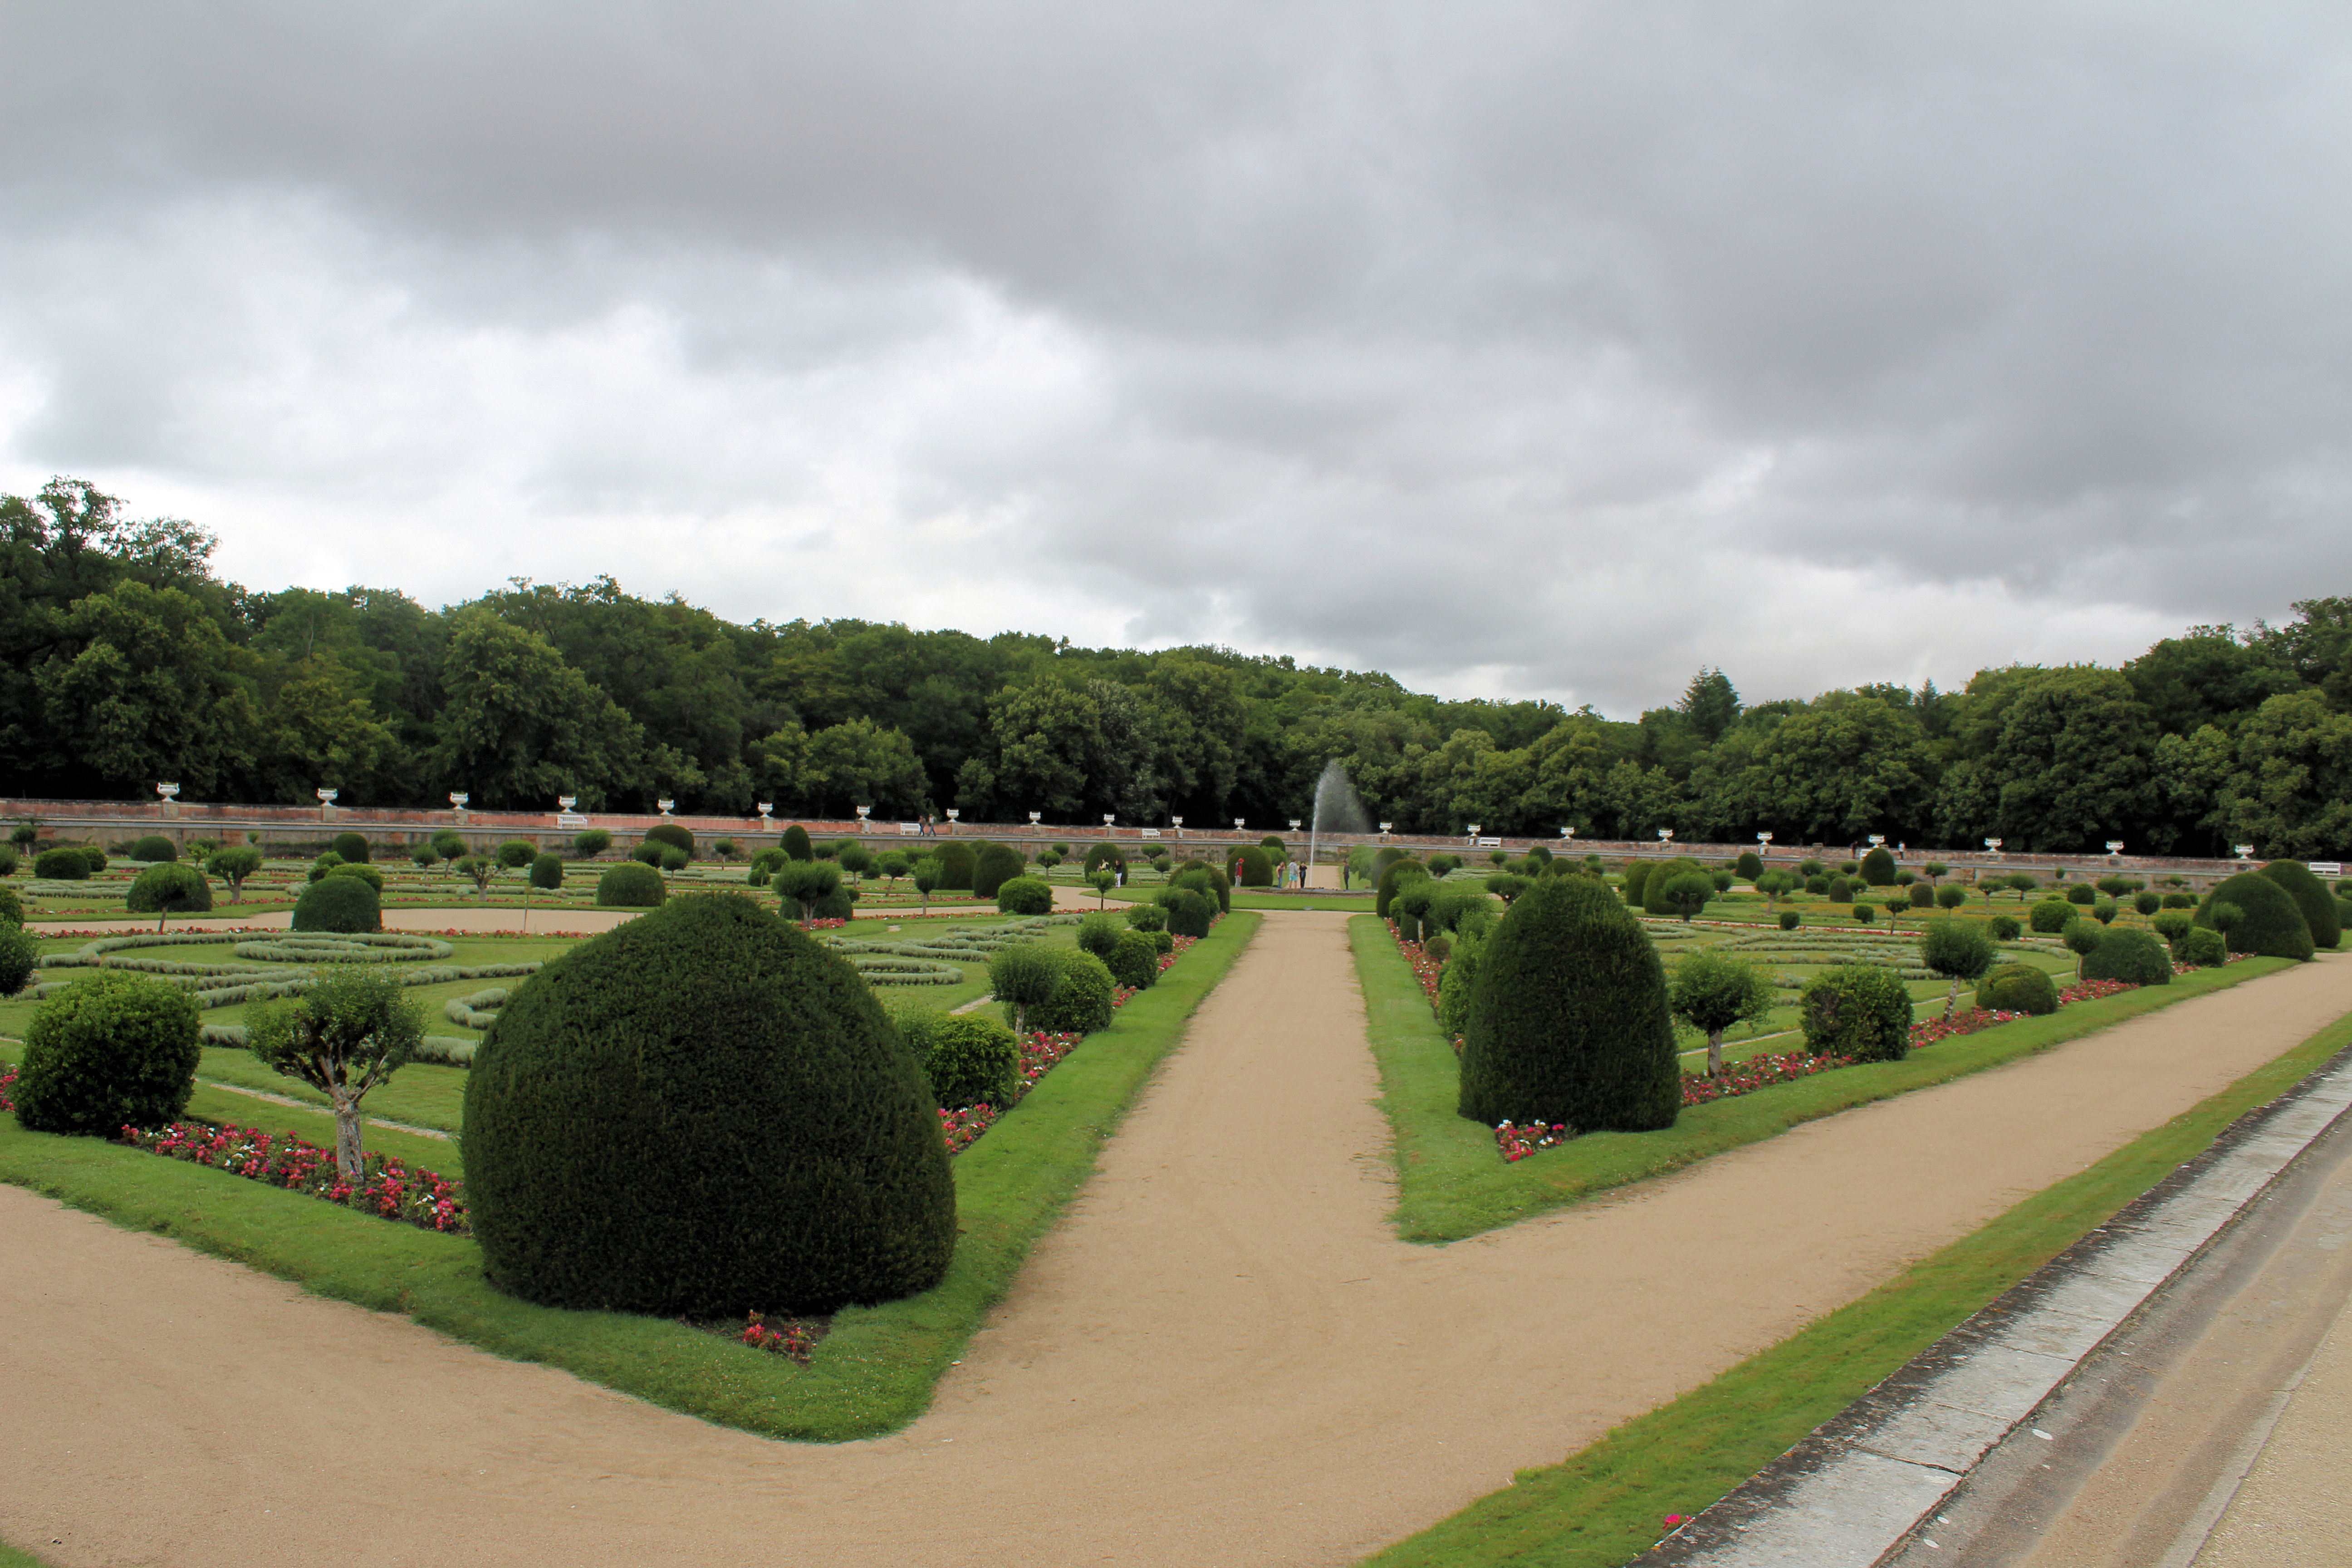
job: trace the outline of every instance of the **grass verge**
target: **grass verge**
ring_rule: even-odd
[[[2347,1016],[2101,1162],[2022,1202],[1981,1229],[1916,1264],[1891,1281],[1672,1403],[1629,1422],[1556,1466],[1519,1472],[1512,1485],[1368,1560],[1381,1568],[1469,1568],[1475,1564],[1539,1564],[1549,1568],[1615,1568],[1654,1543],[1667,1513],[1695,1514],[1719,1499],[1979,1310],[2200,1153],[2235,1120],[2287,1090],[2352,1042],[2352,1018]]]
[[[1424,1243],[1457,1240],[1779,1134],[1799,1123],[2004,1064],[2149,1012],[2278,971],[2289,961],[2257,958],[2096,1001],[1937,1044],[1899,1062],[1853,1067],[1682,1111],[1674,1128],[1648,1133],[1592,1133],[1511,1164],[1499,1159],[1490,1129],[1457,1115],[1458,1069],[1423,993],[1383,921],[1365,914],[1349,920],[1349,933],[1368,1013],[1368,1034],[1382,1079],[1382,1108],[1391,1125],[1401,1194],[1392,1220],[1402,1239]]]
[[[634,1396],[717,1423],[775,1437],[836,1442],[892,1431],[922,1413],[939,1378],[1093,1168],[1097,1152],[1157,1065],[1177,1044],[1192,1012],[1245,946],[1262,917],[1235,913],[1055,1068],[1018,1108],[956,1161],[961,1238],[948,1279],[937,1289],[912,1299],[840,1312],[809,1367],[658,1319],[541,1308],[499,1294],[482,1279],[478,1249],[472,1241],[391,1224],[303,1196],[115,1144],[30,1132],[0,1117],[0,1177],[135,1229],[148,1230],[299,1284],[315,1293],[405,1316],[508,1359],[547,1363]],[[235,1098],[201,1090],[191,1114],[218,1114],[206,1097]],[[267,1121],[245,1101],[238,1121]],[[454,1165],[441,1144],[436,1169]],[[371,1130],[371,1148],[393,1138]]]

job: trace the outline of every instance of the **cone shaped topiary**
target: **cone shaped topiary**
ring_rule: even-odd
[[[367,932],[381,930],[381,900],[374,887],[357,877],[328,876],[308,885],[299,900],[291,915],[291,929],[297,931],[331,932]]]
[[[504,1291],[546,1304],[688,1317],[728,1317],[751,1311],[820,1312],[924,1291],[945,1276],[956,1237],[954,1191],[930,1083],[851,965],[740,894],[682,899],[578,946],[514,991],[475,1057],[465,1100],[467,1195],[488,1278]]]
[[[2321,879],[2301,861],[2281,860],[2263,865],[2259,874],[2277,883],[2293,899],[2304,917],[2316,949],[2334,950],[2340,944],[2342,931],[2338,914],[2338,900]]]
[[[1024,866],[1024,858],[1018,852],[1001,843],[992,841],[982,845],[975,856],[972,889],[976,898],[994,899],[1004,883],[1022,875]]]
[[[1484,942],[1465,1024],[1459,1109],[1462,1115],[1492,1125],[1504,1121],[1564,1123],[1580,1131],[1654,1130],[1674,1124],[1681,1096],[1665,975],[1656,951],[1628,908],[1599,882],[1583,878],[1546,878],[1519,898]]]
[[[2313,958],[2315,946],[2309,926],[2294,900],[2279,883],[2254,870],[2229,877],[2209,893],[2193,916],[2198,927],[2213,927],[2212,910],[2217,904],[2230,904],[2241,910],[2237,923],[2225,933],[2229,951],[2305,961]]]

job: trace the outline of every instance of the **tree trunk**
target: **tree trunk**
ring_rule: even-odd
[[[1950,1019],[1955,1012],[1961,982],[1961,977],[1956,973],[1952,978],[1944,1016],[1947,1020]]]
[[[342,1090],[336,1090],[333,1095],[336,1121],[336,1157],[339,1172],[345,1183],[356,1188],[363,1179],[363,1155],[360,1113],[356,1100],[349,1098]]]
[[[1707,1041],[1707,1073],[1710,1078],[1719,1079],[1723,1076],[1722,1044],[1724,1030],[1719,1028],[1708,1031]]]

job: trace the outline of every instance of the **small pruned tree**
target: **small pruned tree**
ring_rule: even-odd
[[[927,914],[929,896],[939,888],[946,874],[945,864],[935,856],[927,856],[915,863],[911,868],[910,877],[922,900],[921,910]]]
[[[454,868],[457,873],[471,878],[477,889],[478,901],[486,900],[488,891],[497,874],[498,863],[490,858],[478,855],[466,857],[457,862]]]
[[[365,1179],[360,1108],[363,1097],[411,1058],[424,1034],[422,1010],[404,997],[402,982],[392,974],[358,966],[326,967],[312,988],[290,1001],[257,1003],[247,1012],[247,1047],[257,1058],[278,1073],[299,1080],[329,1096],[336,1120],[336,1161],[341,1179],[355,1185]]]
[[[1794,891],[1799,885],[1796,878],[1789,871],[1781,869],[1765,870],[1754,879],[1756,889],[1767,898],[1768,912],[1776,909],[1778,898]]]
[[[1922,873],[1931,884],[1937,884],[1942,878],[1949,874],[1949,865],[1937,861],[1928,861],[1921,868]]]
[[[431,847],[444,862],[456,862],[464,858],[469,854],[469,847],[466,838],[454,829],[445,828],[435,832],[430,840]]]
[[[2005,879],[2005,885],[2018,893],[2021,905],[2024,902],[2025,895],[2039,887],[2039,879],[2030,874],[2023,872],[2012,872]]]
[[[1935,901],[1939,908],[1948,910],[1958,910],[1966,900],[1966,890],[1958,884],[1937,886],[1935,892]]]
[[[247,844],[221,849],[209,857],[205,868],[207,874],[221,879],[226,886],[231,903],[242,901],[244,882],[262,868],[263,858],[259,850]]]
[[[128,889],[125,907],[132,913],[156,912],[159,916],[158,931],[163,931],[171,913],[205,913],[214,907],[210,885],[205,875],[194,868],[176,861],[157,861],[140,872]]]
[[[1998,956],[1995,944],[1980,922],[1948,917],[1928,921],[1921,932],[1921,964],[1950,983],[1944,1016],[1949,1018],[1955,1010],[1961,984],[1981,979]]]
[[[612,836],[608,831],[597,828],[591,828],[576,836],[573,840],[573,849],[578,857],[584,859],[592,859],[602,854],[613,842]]]
[[[2098,944],[2105,930],[2095,921],[2079,918],[2069,921],[2062,934],[2062,939],[2067,948],[2077,955],[2077,982],[2083,978],[2083,963]]]
[[[1040,944],[1025,942],[1002,949],[989,960],[988,975],[992,996],[1006,1010],[1016,1034],[1025,1033],[1028,1013],[1049,1003],[1061,981],[1062,968],[1052,953]]]
[[[1098,908],[1107,908],[1107,897],[1108,889],[1117,882],[1117,875],[1108,866],[1101,866],[1087,873],[1087,878],[1089,884],[1098,892]]]
[[[1717,1079],[1723,1075],[1722,1041],[1725,1032],[1737,1024],[1759,1022],[1774,1005],[1774,991],[1769,980],[1751,963],[1711,947],[1683,956],[1669,980],[1669,1004],[1675,1017],[1706,1035],[1707,1042],[1707,1074]]]
[[[1714,897],[1717,890],[1712,880],[1706,873],[1685,872],[1670,879],[1664,890],[1664,901],[1669,912],[1678,915],[1687,924]]]
[[[911,864],[909,858],[904,851],[887,850],[879,855],[875,863],[876,871],[885,879],[887,886],[894,891],[896,880],[908,874]]]
[[[797,905],[803,926],[814,919],[814,905],[841,889],[841,876],[839,865],[826,861],[789,859],[773,873],[772,885],[786,908]]]

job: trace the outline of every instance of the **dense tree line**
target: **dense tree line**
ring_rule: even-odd
[[[1846,843],[1873,831],[1916,845],[1968,846],[1997,834],[2013,849],[2085,850],[2116,837],[2147,852],[2213,853],[2249,840],[2264,855],[2336,856],[2352,847],[2352,597],[2306,600],[2287,626],[2196,626],[2123,666],[1987,668],[1955,693],[1883,684],[1747,706],[1722,671],[1702,670],[1679,703],[1623,721],[1546,702],[1441,701],[1387,678],[1195,647],[1149,653],[844,620],[734,625],[681,601],[635,598],[607,577],[576,587],[518,582],[471,602],[432,611],[394,590],[257,592],[216,579],[209,534],[184,521],[127,520],[113,497],[61,479],[33,497],[0,497],[0,788],[18,796],[144,798],[158,779],[180,782],[186,799],[307,802],[326,784],[347,805],[434,805],[459,788],[480,808],[549,809],[559,792],[619,810],[673,796],[686,813],[843,816],[863,804],[885,819],[956,805],[968,820],[1165,822],[1266,824],[1306,814],[1326,760],[1340,761],[1373,814],[1408,829],[1645,837],[1665,826],[1685,839]]]

